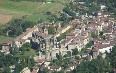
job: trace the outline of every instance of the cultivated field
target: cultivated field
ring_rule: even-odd
[[[5,24],[9,22],[12,18],[12,15],[0,14],[0,26],[3,24]]]

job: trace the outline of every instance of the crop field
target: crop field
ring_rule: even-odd
[[[3,24],[5,24],[11,20],[12,19],[12,15],[10,15],[0,14],[0,26]]]

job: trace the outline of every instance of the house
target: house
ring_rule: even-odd
[[[39,56],[37,56],[33,57],[35,62],[40,65],[46,62],[47,62],[51,61],[47,58],[46,59],[46,55],[43,55],[42,52],[39,52]]]
[[[106,17],[110,16],[110,13],[109,12],[105,12],[104,15],[104,17]]]
[[[113,68],[113,72],[116,73],[116,68]]]
[[[93,47],[90,53],[91,56],[92,54],[92,58],[97,58],[97,57],[99,54],[99,49],[95,47]]]
[[[70,51],[71,51],[71,50],[76,48],[76,44],[75,46],[74,42],[71,42],[71,43],[67,45],[67,50]]]
[[[36,63],[40,65],[43,64],[49,60],[46,59],[39,59],[35,61]]]
[[[57,31],[59,32],[55,34],[54,37],[55,38],[59,37],[60,35],[64,33],[68,30],[74,27],[72,26],[74,25],[67,25],[67,26],[63,28],[59,31]]]
[[[83,58],[89,55],[89,53],[84,53],[80,55],[81,57],[82,58]]]
[[[28,67],[24,68],[20,73],[31,73],[31,72],[28,68]]]
[[[52,59],[56,59],[56,55],[59,55],[60,50],[58,49],[54,49],[56,50],[52,50],[50,53],[51,60]]]
[[[15,65],[9,66],[10,70],[11,68],[11,73],[13,73],[15,68]]]
[[[106,8],[106,6],[104,5],[102,5],[100,6],[102,11],[104,11]]]
[[[76,31],[72,30],[70,33],[66,34],[66,39],[70,38],[74,38],[76,35],[74,32]]]
[[[77,51],[81,51],[81,50],[85,45],[84,46],[85,42],[83,42],[87,39],[84,39],[84,37],[77,35],[79,36],[76,36],[73,40],[74,44],[75,42],[76,48],[79,50]]]
[[[73,64],[69,64],[67,68],[66,67],[65,71],[71,71],[77,67]]]
[[[40,71],[44,71],[45,67],[46,69],[45,65],[42,64],[40,68],[39,69]]]
[[[48,30],[46,25],[42,24],[39,24],[38,26],[37,24],[38,30],[41,34],[42,33],[48,34]]]
[[[112,41],[108,39],[104,40],[99,38],[95,38],[93,40],[95,45],[96,44],[110,44],[111,42]]]
[[[24,43],[29,42],[30,43],[30,40],[29,39],[30,37],[33,37],[33,33],[36,32],[36,35],[38,35],[39,34],[42,38],[46,38],[47,33],[48,34],[48,31],[45,25],[40,25],[40,24],[36,25],[33,28],[28,28],[28,29],[26,29],[26,32],[23,33],[24,33],[18,36],[18,37],[14,39],[15,44],[17,45],[17,47],[21,47]],[[39,32],[41,32],[39,33]],[[40,33],[42,33],[40,34]],[[37,32],[38,32],[38,33]]]
[[[98,17],[102,17],[102,13],[100,12],[96,12],[98,13]]]
[[[111,44],[95,44],[94,47],[99,49],[99,52],[104,53],[107,51],[109,54],[111,49],[112,49],[113,45]]]
[[[44,62],[45,67],[48,67],[50,63],[51,62],[48,61]]]
[[[44,33],[41,33],[37,31],[35,32],[33,32],[32,35],[31,41],[34,47],[39,48],[42,50],[45,50],[47,45],[48,45],[47,42],[47,37],[49,36]]]
[[[112,41],[111,39],[111,44],[114,45],[116,45],[116,39],[115,37]]]
[[[39,69],[32,69],[34,70],[30,73],[37,73]]]
[[[106,34],[108,33],[102,35],[106,36],[105,37],[105,39],[110,40],[112,40],[113,39],[115,34]]]
[[[3,52],[5,54],[9,54],[12,47],[12,41],[8,41],[10,42],[6,42],[2,44],[2,48],[1,52]]]
[[[22,46],[24,43],[29,42],[29,43],[31,42],[27,39],[30,37],[32,37],[32,33],[36,31],[38,31],[38,29],[37,25],[32,28],[28,28],[27,31],[20,35],[16,38],[15,37],[14,41],[18,48]]]
[[[94,38],[93,40],[95,45],[96,44],[102,43],[102,39],[98,38]]]
[[[89,62],[90,61],[93,59],[91,55],[87,55],[86,58]]]
[[[77,48],[79,52],[80,50],[81,52],[81,49],[85,47],[85,46],[90,40],[89,36],[85,37],[81,35],[78,35],[74,37],[70,44],[68,44],[68,47],[71,48],[72,46],[72,49]],[[89,34],[88,32],[87,34]],[[84,33],[83,32],[83,34],[84,34]]]
[[[60,71],[61,69],[61,67],[59,66],[52,66],[48,67],[49,70],[54,71]]]

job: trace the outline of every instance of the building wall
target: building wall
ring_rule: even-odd
[[[108,47],[100,49],[98,50],[102,53],[105,53],[106,50],[109,54],[110,52],[110,48],[111,50],[113,46],[109,46],[111,47]]]
[[[68,26],[61,31],[61,34],[65,32],[71,28],[71,25]]]
[[[22,38],[20,39],[28,39],[28,37],[32,37],[32,32],[30,32]]]
[[[77,47],[75,45],[71,44],[72,45],[68,45],[68,50],[75,49]]]

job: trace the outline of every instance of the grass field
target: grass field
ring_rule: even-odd
[[[33,56],[37,55],[36,51],[32,49],[29,50],[31,51],[26,51],[18,53],[15,54],[15,57],[29,57],[27,56],[35,57]]]
[[[25,19],[30,21],[34,21],[35,22],[41,19],[45,21],[47,20],[46,15],[43,14],[48,11],[49,11],[57,15],[58,15],[58,12],[62,10],[65,6],[65,4],[69,1],[67,0],[55,0],[55,2],[48,3],[36,2],[24,1],[18,2],[14,2],[7,0],[0,0],[0,15],[1,13],[5,15],[9,15],[9,14],[13,16],[15,19],[15,17],[19,17],[24,15],[28,15],[27,16]]]
[[[12,37],[2,36],[0,34],[0,44],[2,44],[4,42],[13,40],[13,38]]]

